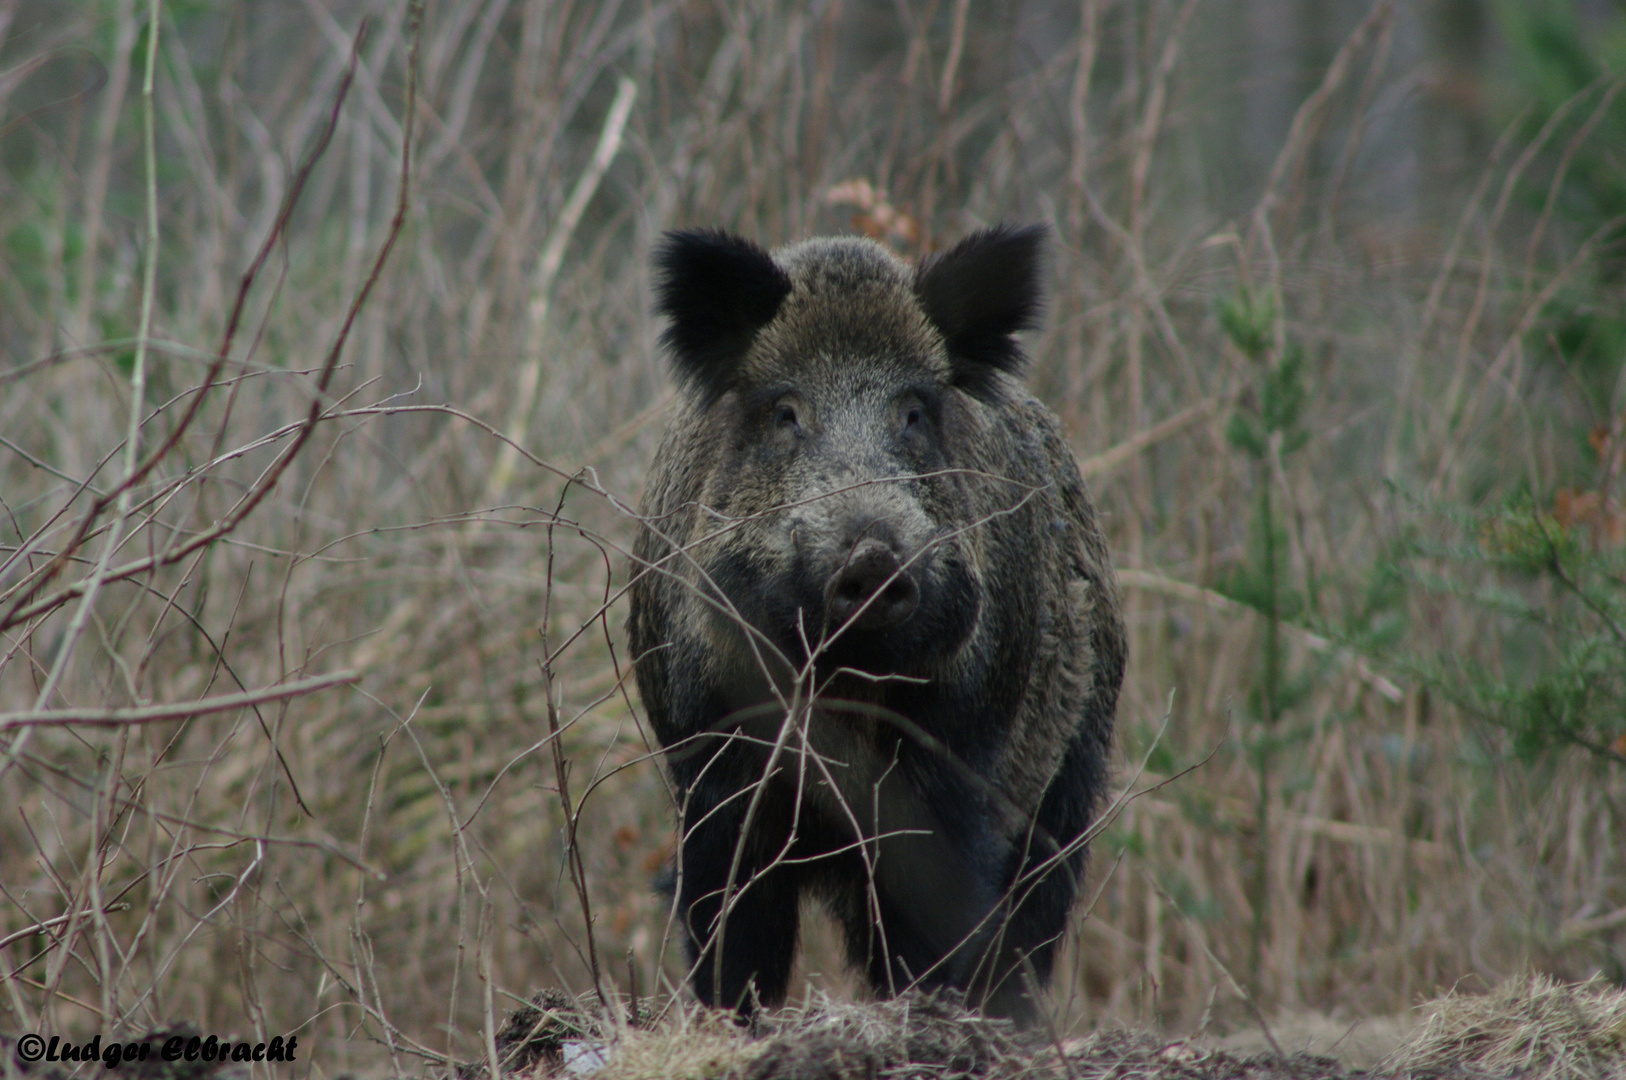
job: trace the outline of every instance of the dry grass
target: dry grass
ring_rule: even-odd
[[[1581,1080],[1626,1076],[1626,993],[1595,979],[1580,985],[1563,985],[1545,976],[1538,975],[1504,981],[1489,994],[1463,995],[1453,992],[1422,1007],[1425,1017],[1419,1030],[1389,1062],[1394,1069],[1416,1075],[1449,1075],[1455,1070],[1480,1070],[1487,1074],[1533,1080]]]
[[[1595,981],[1564,985],[1541,975],[1508,979],[1486,995],[1450,993],[1419,1006],[1424,1020],[1382,1061],[1360,1070],[1341,1062],[1340,1041],[1308,1051],[1258,1047],[1250,1053],[1121,1029],[1065,1040],[1038,1032],[1017,1033],[1008,1022],[978,1017],[951,996],[912,994],[871,1005],[845,1004],[817,996],[806,1005],[759,1017],[753,1033],[713,1013],[681,1010],[661,1021],[644,1016],[638,1026],[604,1023],[603,1012],[579,1009],[559,994],[515,1014],[499,1037],[504,1069],[555,1076],[586,1059],[596,1063],[593,1075],[609,1078],[859,1080],[946,1077],[1196,1080],[1245,1077],[1255,1080],[1351,1080],[1356,1077],[1416,1080],[1611,1080],[1626,1075],[1626,994]]]
[[[1288,632],[1286,668],[1310,688],[1283,718],[1269,775],[1255,767],[1258,620],[1214,588],[1244,556],[1256,474],[1222,436],[1249,372],[1213,312],[1243,284],[1281,296],[1278,332],[1308,356],[1312,441],[1271,475],[1287,524],[1287,575],[1325,626],[1359,625],[1370,567],[1428,515],[1378,480],[1447,500],[1557,484],[1575,470],[1586,410],[1539,340],[1543,289],[1597,254],[1555,223],[1534,235],[1509,192],[1525,146],[1501,146],[1463,190],[1440,178],[1447,225],[1419,224],[1362,195],[1395,148],[1373,140],[1404,74],[1387,65],[1394,10],[1380,3],[1328,67],[1241,213],[1204,194],[1238,63],[1222,49],[1224,12],[1153,0],[999,14],[992,6],[440,0],[422,10],[394,3],[167,6],[153,73],[155,247],[147,217],[144,3],[0,0],[0,758],[0,1026],[12,1031],[134,1031],[184,1017],[221,1034],[308,1033],[322,1071],[492,1058],[501,1014],[539,984],[592,994],[584,894],[602,988],[664,1001],[683,979],[652,873],[670,853],[671,802],[639,719],[619,631],[632,513],[669,392],[649,313],[648,249],[662,228],[718,222],[772,244],[850,224],[830,189],[864,177],[895,215],[864,214],[912,253],[994,219],[1048,221],[1057,237],[1049,327],[1032,340],[1033,382],[1072,433],[1124,570],[1133,659],[1119,717],[1126,762],[1150,761],[1140,786],[1201,761],[1194,774],[1124,806],[1101,844],[1052,997],[1055,1024],[1245,1022],[1233,984],[1260,1008],[1392,1013],[1471,974],[1490,982],[1530,967],[1578,979],[1626,955],[1626,776],[1572,756],[1527,769],[1483,726],[1381,666],[1311,633]],[[1403,647],[1492,656],[1500,626],[1449,598],[1411,591]],[[1268,884],[1258,971],[1248,970],[1257,860]],[[391,237],[404,160],[406,217],[365,304],[355,307]],[[827,951],[803,962],[814,986],[844,986]],[[571,821],[559,797],[554,747],[568,768]]]

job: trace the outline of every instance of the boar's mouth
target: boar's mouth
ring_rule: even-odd
[[[747,643],[738,623],[747,623],[767,638],[794,669],[807,662],[809,647],[818,654],[817,667],[823,673],[846,667],[876,675],[926,675],[965,645],[981,610],[974,581],[963,561],[940,548],[911,558],[898,556],[885,542],[862,537],[834,567],[819,571],[804,558],[780,567],[733,551],[706,564],[707,592],[716,597],[712,617],[738,645],[740,662],[750,667],[766,659]]]

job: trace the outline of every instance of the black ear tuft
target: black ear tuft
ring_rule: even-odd
[[[676,374],[683,383],[696,388],[708,402],[727,390],[735,368],[756,334],[775,314],[792,287],[790,279],[765,250],[749,241],[715,229],[667,232],[655,253],[657,311],[671,321],[661,341],[669,349]]]
[[[916,273],[915,290],[929,318],[942,332],[956,370],[955,384],[976,396],[985,397],[994,392],[995,372],[1021,374],[1027,359],[1014,335],[1037,324],[1043,305],[1041,278],[1047,229],[1042,225],[1015,227],[1002,225],[972,233],[946,252],[923,260]]]

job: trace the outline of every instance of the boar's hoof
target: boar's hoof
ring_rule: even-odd
[[[913,578],[886,543],[867,537],[855,545],[844,564],[830,579],[825,590],[830,628],[835,630],[848,626],[863,630],[883,630],[899,625],[914,613],[919,597],[919,589]]]

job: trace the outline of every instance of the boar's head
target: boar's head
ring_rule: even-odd
[[[656,256],[658,308],[670,321],[664,340],[694,408],[677,452],[704,477],[698,486],[705,539],[691,550],[716,623],[710,635],[746,668],[787,673],[814,658],[818,668],[930,677],[970,638],[985,599],[980,588],[978,531],[985,522],[987,501],[968,489],[991,481],[975,475],[978,441],[986,439],[1024,358],[1014,335],[1038,316],[1043,229],[994,228],[973,234],[946,252],[912,267],[873,241],[851,238],[813,240],[772,253],[718,230],[670,233]],[[1019,484],[1000,489],[1011,505],[1024,498]]]

